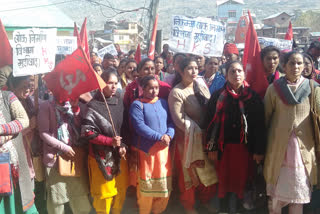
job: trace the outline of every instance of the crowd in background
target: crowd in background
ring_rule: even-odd
[[[320,81],[319,70],[320,42],[314,41],[305,53],[298,51],[282,52],[274,46],[264,47],[261,52],[264,73],[269,84],[264,97],[259,96],[245,80],[246,76],[237,47],[230,43],[225,44],[222,57],[208,57],[169,52],[169,45],[163,45],[163,52],[152,60],[147,57],[136,63],[133,50],[126,55],[121,52],[116,56],[105,54],[101,60],[95,52],[91,53],[91,65],[107,86],[101,91],[94,91],[81,95],[79,99],[60,102],[48,91],[40,77],[39,84],[39,95],[34,93],[34,76],[13,77],[10,65],[0,69],[0,85],[5,89],[0,94],[0,152],[10,154],[10,170],[0,167],[1,175],[7,175],[12,182],[10,195],[0,197],[0,213],[34,214],[38,213],[61,214],[65,212],[67,202],[74,214],[99,213],[121,213],[129,186],[135,186],[139,214],[160,213],[165,211],[173,191],[177,190],[181,204],[188,214],[198,214],[197,202],[209,213],[225,212],[236,213],[257,208],[259,204],[267,206],[270,213],[281,213],[284,206],[292,214],[319,212],[320,198],[317,186],[319,182],[318,170],[320,154],[319,130],[313,117],[320,114]],[[70,163],[71,171],[77,171],[72,175],[63,175],[62,161]],[[0,184],[8,184],[8,180],[0,179]],[[0,186],[1,194],[6,190]]]

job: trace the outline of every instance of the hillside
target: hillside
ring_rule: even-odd
[[[88,29],[91,30],[103,29],[103,25],[104,21],[111,18],[136,20],[141,21],[146,27],[148,22],[147,11],[145,10],[140,10],[136,12],[125,13],[115,16],[114,10],[108,8],[110,5],[117,9],[126,10],[133,9],[145,6],[149,8],[150,0],[119,0],[115,1],[109,0],[110,4],[106,1],[102,0],[75,0],[75,1],[57,5],[63,11],[80,25],[86,15],[88,18]],[[160,0],[159,15],[159,25],[158,29],[163,29],[165,38],[167,37],[170,29],[170,23],[172,15],[177,14],[191,16],[216,16],[216,0]],[[315,4],[315,0],[267,0],[269,1],[261,0],[245,0],[245,8],[256,14],[258,19],[262,19],[272,14],[284,11],[293,14],[298,14],[298,10],[306,11],[307,10],[320,10],[320,4]],[[61,2],[61,0],[49,0],[54,3]]]

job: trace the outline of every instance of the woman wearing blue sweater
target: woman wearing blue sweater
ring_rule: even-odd
[[[143,90],[143,97],[133,102],[130,108],[130,117],[132,125],[135,131],[134,135],[133,146],[138,149],[138,163],[139,175],[137,191],[139,210],[139,214],[161,213],[166,209],[172,187],[171,186],[172,181],[171,160],[169,150],[169,146],[174,134],[174,126],[169,114],[168,105],[166,101],[158,98],[159,88],[159,84],[157,80],[154,76],[147,76],[139,80]]]

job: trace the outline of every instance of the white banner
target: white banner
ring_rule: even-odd
[[[269,46],[274,46],[281,50],[281,51],[286,50],[292,51],[292,46],[293,42],[290,40],[279,39],[273,38],[262,37],[258,37],[258,38],[261,48]]]
[[[115,44],[111,44],[99,50],[98,53],[97,53],[100,58],[103,59],[103,58],[106,53],[112,54],[113,56],[117,56],[118,54],[118,53],[114,45]]]
[[[33,29],[15,30],[13,33],[13,76],[20,76],[33,75],[45,73],[50,72],[54,69],[55,63],[56,41],[57,28],[49,29],[45,29],[31,28]]]
[[[170,39],[168,43],[171,50],[175,52],[192,53],[190,54],[209,56],[221,56],[223,51],[226,29],[225,25],[221,22],[217,21],[213,21],[212,19],[200,17],[196,18],[189,18],[185,16],[176,15],[172,17],[172,23]]]
[[[71,54],[77,49],[77,37],[71,36],[58,36],[56,40],[57,50],[56,49],[56,54],[70,55]]]

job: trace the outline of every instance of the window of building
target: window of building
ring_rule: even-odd
[[[123,35],[119,35],[119,40],[124,40],[124,36]]]
[[[135,24],[131,24],[130,27],[131,30],[134,30],[135,28]]]
[[[234,17],[236,17],[236,11],[228,11],[228,16],[229,18]]]

